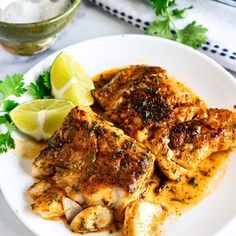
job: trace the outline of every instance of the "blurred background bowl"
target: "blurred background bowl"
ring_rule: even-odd
[[[79,7],[81,0],[71,0],[71,4],[65,11],[58,15],[52,18],[43,21],[32,23],[14,23],[0,22],[0,42],[5,49],[15,54],[22,55],[33,55],[44,51],[54,44],[57,37],[57,33],[63,29],[72,19],[76,13]]]

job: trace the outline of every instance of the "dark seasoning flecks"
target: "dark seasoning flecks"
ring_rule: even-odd
[[[167,181],[165,177],[161,183],[157,183],[155,188],[153,189],[154,193],[157,198],[161,197],[161,202],[163,202],[163,196],[169,203],[173,205],[174,212],[178,215],[182,214],[184,210],[195,205],[205,197],[208,193],[205,192],[206,187],[209,182],[216,172],[224,162],[219,161],[222,154],[218,154],[216,158],[213,157],[212,167],[205,168],[203,164],[209,160],[203,161],[201,168],[199,168],[190,175],[185,178],[184,179],[180,178],[175,181]],[[135,102],[135,98],[132,98],[127,92],[126,96],[130,99],[130,104],[126,101],[122,104],[125,108],[129,109],[133,109],[135,112],[139,112],[142,119],[144,123],[148,125],[149,119],[156,119],[157,122],[161,117],[155,116],[155,107],[152,106],[152,104],[148,104],[144,99],[138,104],[133,105]],[[172,114],[168,112],[168,105],[165,100],[160,94],[158,88],[159,80],[155,80],[156,83],[153,87],[153,84],[148,84],[146,87],[141,84],[140,88],[136,83],[131,84],[130,88],[137,93],[138,100],[140,100],[137,90],[141,91],[140,94],[144,93],[151,97],[154,96],[160,96],[158,102],[160,102],[165,112],[161,113],[167,116]],[[202,124],[196,123],[193,122],[191,126],[188,130],[188,138],[190,143],[196,137],[200,131]],[[101,87],[113,78],[115,73],[114,72],[109,75],[109,73],[105,72],[102,77],[103,79],[103,83]],[[173,145],[178,148],[177,144]],[[156,203],[160,203],[158,199]],[[236,109],[236,104],[233,108]],[[97,82],[97,86],[100,84]],[[181,133],[181,128],[179,126],[180,130]],[[117,69],[116,73],[119,71]],[[162,155],[166,155],[165,153]],[[133,91],[132,94],[133,97]]]

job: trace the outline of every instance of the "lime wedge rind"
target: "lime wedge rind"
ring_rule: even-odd
[[[51,77],[52,93],[55,98],[62,99],[67,99],[72,101],[76,105],[90,106],[95,102],[92,96],[90,91],[95,88],[92,79],[88,77],[83,67],[76,62],[69,54],[63,52],[59,54],[53,63],[51,70]]]
[[[10,112],[10,116],[12,120],[16,126],[21,132],[26,134],[32,137],[37,140],[46,140],[51,137],[53,133],[62,123],[64,119],[69,112],[74,106],[72,102],[67,100],[51,99],[40,99],[21,104]]]

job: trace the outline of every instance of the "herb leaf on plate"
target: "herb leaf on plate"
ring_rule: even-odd
[[[43,71],[43,72],[40,76],[42,77],[44,86],[49,90],[51,90],[50,75],[50,71],[48,70],[47,70]]]
[[[12,76],[7,75],[4,81],[0,81],[0,93],[2,94],[1,101],[1,102],[9,96],[12,95],[16,95],[14,96],[19,97],[26,92],[26,88],[24,86],[24,80],[23,75],[19,74],[15,74]]]
[[[6,100],[1,103],[3,103],[2,110],[4,112],[8,112],[12,110],[17,106],[20,104],[12,100]]]
[[[6,152],[10,149],[14,149],[15,148],[15,144],[14,140],[11,135],[12,131],[16,130],[15,126],[11,120],[9,115],[7,113],[12,110],[17,106],[18,106],[18,103],[12,100],[10,100],[6,99],[11,95],[15,95],[13,96],[19,97],[25,93],[26,91],[23,75],[19,74],[15,74],[11,76],[7,75],[3,81],[0,81],[0,88],[1,100],[0,98],[1,106],[1,110],[0,112],[4,112],[6,114],[1,115],[0,118],[1,131],[0,134],[0,154]]]
[[[39,75],[35,83],[31,82],[29,86],[28,87],[28,91],[33,97],[37,99],[41,99],[45,97],[51,97],[51,89],[50,76],[50,72],[49,70],[45,70],[42,74]]]
[[[40,74],[35,83],[31,83],[26,90],[25,86],[24,79],[23,75],[19,74],[15,74],[11,76],[7,75],[3,81],[0,81],[0,92],[1,96],[0,100],[1,104],[1,108],[0,112],[3,112],[3,115],[0,116],[0,124],[1,128],[0,135],[0,154],[1,154],[15,148],[15,143],[13,138],[11,134],[16,128],[10,117],[8,113],[20,104],[12,100],[8,99],[7,100],[8,96],[13,95],[19,97],[27,91],[36,98],[50,97],[51,95],[50,70],[46,70],[41,74]]]
[[[12,131],[16,130],[15,129],[15,125],[12,122],[8,114],[7,114],[0,116],[0,125],[4,126],[6,130],[6,132],[0,134],[0,154],[1,154],[8,151],[8,150],[13,149],[15,148],[15,144],[14,140],[11,135]]]

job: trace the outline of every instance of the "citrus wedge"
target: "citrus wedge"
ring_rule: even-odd
[[[52,66],[51,71],[51,77],[52,93],[55,98],[60,99],[67,99],[72,101],[76,105],[90,106],[95,102],[92,96],[90,91],[95,88],[92,79],[88,77],[88,76],[82,66],[77,63],[69,54],[62,52],[55,60]]]
[[[10,112],[10,116],[12,120],[18,129],[24,133],[32,137],[37,140],[46,140],[51,137],[51,136],[58,127],[60,127],[64,119],[72,108],[75,107],[73,103],[67,100],[47,99],[40,99],[24,103],[18,106]]]

